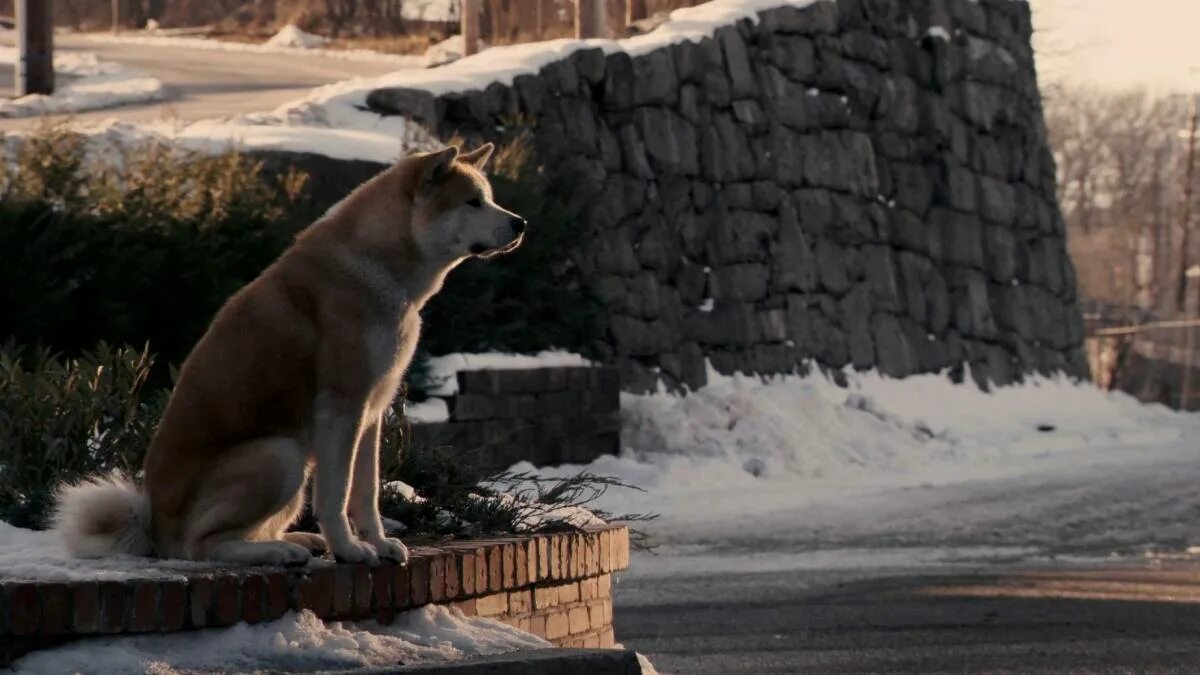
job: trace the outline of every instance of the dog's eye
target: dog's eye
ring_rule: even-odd
[[[467,201],[466,204],[472,207],[476,208],[480,208],[482,205],[481,199],[477,198],[474,198]]]

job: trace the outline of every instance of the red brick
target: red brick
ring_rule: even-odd
[[[411,591],[410,586],[410,565],[398,566],[395,570],[392,584],[393,598],[393,605],[395,609],[400,610],[407,609],[410,605],[410,595]]]
[[[187,618],[187,586],[185,581],[164,581],[159,584],[160,607],[155,623],[155,630],[166,632],[180,631],[184,628]]]
[[[527,617],[519,617],[514,625],[519,629],[526,632],[530,632],[531,622],[531,618]]]
[[[73,607],[72,632],[79,634],[88,634],[96,632],[99,626],[100,606],[99,587],[96,582],[76,582],[73,586]]]
[[[353,608],[354,580],[354,564],[342,563],[335,566],[333,574],[333,591],[331,609],[333,617],[346,618],[351,614]]]
[[[630,550],[628,528],[621,528],[613,532],[613,556],[612,569],[615,571],[628,569],[630,561]]]
[[[482,594],[487,592],[489,585],[489,568],[487,551],[482,548],[478,548],[475,554],[475,594]]]
[[[508,611],[508,595],[503,592],[480,597],[476,600],[476,610],[479,616],[492,617],[504,614]]]
[[[3,595],[6,603],[10,609],[9,629],[14,636],[31,636],[38,633],[40,620],[40,600],[37,584],[30,583],[7,584]]]
[[[514,544],[510,542],[506,542],[501,545],[502,569],[502,588],[507,590],[517,586],[516,575],[516,548]]]
[[[127,601],[128,589],[126,584],[116,581],[104,581],[99,583],[100,607],[100,619],[97,629],[99,633],[118,633],[124,631],[128,600]]]
[[[577,533],[570,535],[569,548],[568,573],[573,580],[584,576],[586,550],[586,543],[583,535]]]
[[[597,597],[602,598],[610,598],[612,594],[611,591],[611,586],[612,578],[610,574],[605,574],[597,577],[598,592]]]
[[[522,588],[530,583],[529,576],[529,540],[518,540],[513,544],[514,560],[514,587],[518,588]]]
[[[242,578],[241,597],[241,619],[249,624],[259,623],[264,620],[266,612],[267,586],[266,579],[260,574],[249,574]]]
[[[578,582],[572,582],[558,586],[558,600],[559,604],[566,604],[578,602],[580,598],[580,590]]]
[[[599,636],[599,647],[608,649],[615,647],[615,638],[612,626],[607,626],[600,631]]]
[[[68,584],[62,583],[41,583],[38,588],[41,601],[41,617],[39,631],[42,635],[60,635],[68,632],[72,616],[71,611],[72,590]]]
[[[552,549],[552,538],[545,536],[540,536],[536,538],[537,560],[537,571],[531,581],[542,581],[549,578],[550,574],[550,565],[549,561]]]
[[[597,578],[589,578],[579,581],[580,599],[584,601],[592,600],[598,598],[599,587]]]
[[[230,626],[236,623],[241,619],[242,611],[240,599],[240,578],[234,574],[222,574],[214,579],[214,610],[209,624],[220,626]]]
[[[571,634],[576,634],[586,632],[591,629],[589,612],[587,608],[581,606],[572,608],[569,612],[569,625]]]
[[[372,596],[372,569],[364,564],[354,565],[353,572],[353,607],[352,612],[355,617],[366,617],[370,615]]]
[[[299,576],[284,572],[272,572],[265,575],[267,589],[264,619],[268,621],[278,619],[288,612],[292,605],[291,590],[291,580],[295,579],[299,584]]]
[[[610,530],[604,530],[599,532],[597,536],[599,549],[599,571],[602,573],[608,573],[612,571],[612,534]]]
[[[421,606],[428,603],[429,571],[429,558],[425,556],[415,556],[410,558],[409,569],[411,606]]]
[[[599,537],[593,534],[587,536],[587,566],[584,573],[589,576],[595,576],[600,574],[600,560]]]
[[[395,577],[396,563],[389,561],[383,561],[372,573],[371,603],[376,610],[387,609],[394,609],[392,584]]]
[[[475,582],[476,577],[475,572],[475,568],[477,557],[474,549],[458,549],[453,552],[457,559],[460,577],[459,589],[463,596],[470,596],[474,595],[476,591]]]
[[[509,591],[508,596],[509,614],[513,616],[517,616],[529,613],[532,609],[532,592],[528,590]]]
[[[296,605],[298,609],[308,609],[319,617],[329,617],[332,613],[332,604],[334,568],[330,566],[320,566],[312,569],[307,576],[298,580]]]
[[[546,616],[535,616],[530,618],[529,626],[526,630],[530,633],[546,640]]]
[[[148,632],[154,630],[158,621],[158,583],[150,580],[140,580],[132,582],[131,604],[127,628],[131,632]]]
[[[545,639],[549,640],[553,640],[564,637],[570,633],[570,627],[568,613],[564,612],[552,614],[546,616]]]
[[[451,603],[451,607],[459,611],[464,615],[468,617],[472,617],[477,615],[477,610],[476,605],[477,601],[474,597],[469,599],[462,600]]]
[[[488,580],[487,591],[494,593],[504,590],[503,579],[503,548],[499,545],[493,545],[488,548]]]
[[[539,587],[534,589],[533,594],[534,607],[539,610],[557,606],[558,602],[558,588],[553,586]]]
[[[588,605],[589,622],[592,629],[598,629],[607,625],[606,616],[603,600],[597,602],[593,602]]]
[[[446,579],[447,575],[446,562],[447,555],[440,554],[430,557],[429,578],[429,597],[431,602],[440,602],[446,600]]]
[[[445,589],[444,594],[446,599],[458,599],[462,594],[462,580],[460,568],[460,556],[452,552],[447,552],[442,558],[445,569]]]
[[[598,648],[600,644],[599,634],[590,634],[585,636],[583,642],[583,648]]]
[[[547,578],[556,580],[562,578],[561,571],[561,564],[562,538],[557,535],[552,535],[547,538],[548,558],[549,565]]]
[[[188,614],[188,625],[192,628],[203,628],[209,626],[212,613],[213,597],[213,581],[207,577],[192,578],[189,583]]]

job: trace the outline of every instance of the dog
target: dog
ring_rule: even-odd
[[[298,235],[281,257],[226,302],[185,361],[145,459],[142,487],[123,477],[98,477],[60,488],[54,522],[72,555],[85,558],[124,554],[256,565],[303,565],[313,553],[327,551],[343,562],[407,561],[407,549],[400,540],[386,536],[378,509],[380,426],[413,355],[420,331],[420,309],[442,286],[448,273],[469,257],[489,257],[515,250],[523,240],[526,220],[496,204],[483,168],[495,149],[489,142],[466,154],[456,146],[406,157],[365,183]],[[287,531],[301,514],[310,473],[320,535]]]

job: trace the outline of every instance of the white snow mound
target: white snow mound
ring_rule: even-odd
[[[306,49],[321,48],[329,42],[328,38],[307,32],[292,24],[288,24],[268,40],[265,44],[272,47],[286,47]]]

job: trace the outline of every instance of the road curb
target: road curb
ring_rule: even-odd
[[[500,655],[447,663],[333,671],[326,671],[323,675],[413,675],[417,674],[446,675],[639,675],[642,671],[634,651],[615,649],[542,649],[538,650],[526,650]]]

